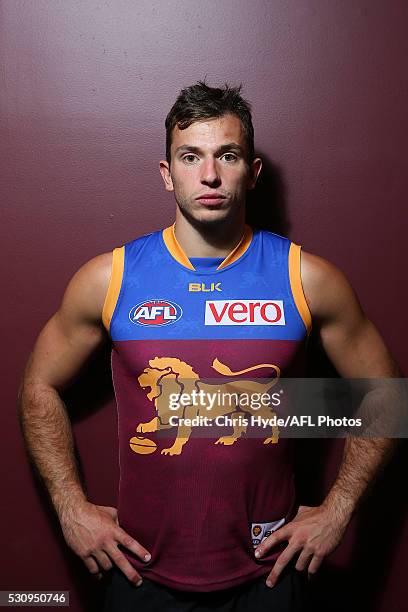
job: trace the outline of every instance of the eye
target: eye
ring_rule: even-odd
[[[194,154],[189,153],[191,154],[186,154],[182,159],[185,163],[189,164],[194,163],[195,159],[197,159],[197,156]]]
[[[235,154],[231,153],[225,153],[222,157],[228,162],[233,162],[237,160],[237,156]]]

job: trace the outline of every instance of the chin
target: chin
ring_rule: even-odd
[[[238,211],[234,211],[229,208],[208,209],[192,210],[194,211],[179,206],[181,214],[193,225],[204,226],[208,226],[226,223],[234,219]]]
[[[235,215],[231,215],[229,211],[203,211],[203,213],[198,213],[190,218],[198,224],[208,226],[226,223],[233,220],[234,216]]]

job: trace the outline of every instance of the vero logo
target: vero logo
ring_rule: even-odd
[[[182,310],[180,306],[174,302],[163,300],[150,300],[138,304],[131,309],[129,313],[129,318],[132,323],[145,326],[159,326],[168,325],[174,323],[182,317]]]
[[[205,326],[220,325],[285,325],[284,305],[282,300],[214,300],[212,301],[206,301],[205,316]]]

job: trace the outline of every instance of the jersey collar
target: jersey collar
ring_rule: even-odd
[[[173,225],[166,228],[162,231],[163,240],[168,250],[174,259],[187,268],[194,271],[195,269],[187,256],[178,242],[175,235],[175,222]],[[217,268],[217,271],[224,268],[237,260],[244,254],[251,244],[253,233],[251,227],[245,224],[244,228],[244,232],[239,242],[236,246],[226,257]]]

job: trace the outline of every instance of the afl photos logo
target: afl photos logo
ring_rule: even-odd
[[[173,302],[165,300],[151,300],[139,303],[130,310],[129,314],[129,318],[132,323],[145,326],[162,326],[174,323],[182,317],[182,308],[177,304]]]

